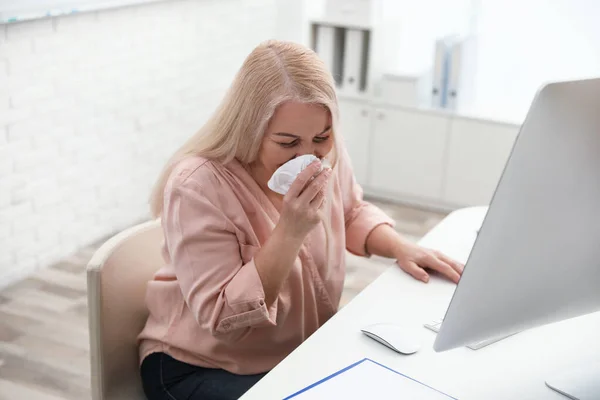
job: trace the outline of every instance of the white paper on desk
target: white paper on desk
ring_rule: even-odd
[[[350,367],[319,382],[287,398],[297,400],[320,400],[327,399],[362,400],[366,399],[389,400],[405,399],[410,400],[448,400],[453,398],[445,394],[368,359],[364,359]]]

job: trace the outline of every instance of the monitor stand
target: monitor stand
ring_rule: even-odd
[[[589,400],[600,399],[600,361],[592,362],[583,363],[577,366],[557,372],[546,380],[546,385],[552,389],[566,396],[567,398],[575,400]]]

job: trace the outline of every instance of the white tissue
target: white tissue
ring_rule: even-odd
[[[268,187],[275,192],[284,195],[287,193],[298,174],[313,162],[318,159],[316,156],[309,154],[300,156],[289,161],[277,169],[268,182]],[[322,160],[322,164],[327,165],[326,160]]]

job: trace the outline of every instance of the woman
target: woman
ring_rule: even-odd
[[[424,249],[400,237],[393,228],[393,221],[377,208],[363,201],[360,187],[355,182],[350,163],[337,128],[338,110],[333,78],[313,51],[293,43],[270,41],[259,45],[246,59],[221,105],[205,126],[174,155],[157,183],[152,199],[152,213],[161,218],[165,237],[164,254],[167,265],[156,274],[147,289],[148,321],[140,336],[141,375],[148,399],[237,399],[332,316],[337,310],[343,286],[345,270],[345,249],[362,256],[374,254],[396,259],[402,269],[424,282],[428,281],[427,267],[438,271],[457,282],[463,267],[442,254]],[[270,190],[267,183],[277,168],[293,158],[313,153],[318,159],[301,173],[284,197]],[[326,159],[333,165],[322,169],[321,161]]]

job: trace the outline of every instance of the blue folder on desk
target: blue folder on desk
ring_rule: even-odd
[[[292,399],[297,400],[314,400],[338,398],[348,400],[362,400],[366,398],[381,400],[403,399],[412,400],[450,400],[455,398],[392,369],[371,359],[365,358],[336,372],[317,382],[285,398],[284,400]]]

